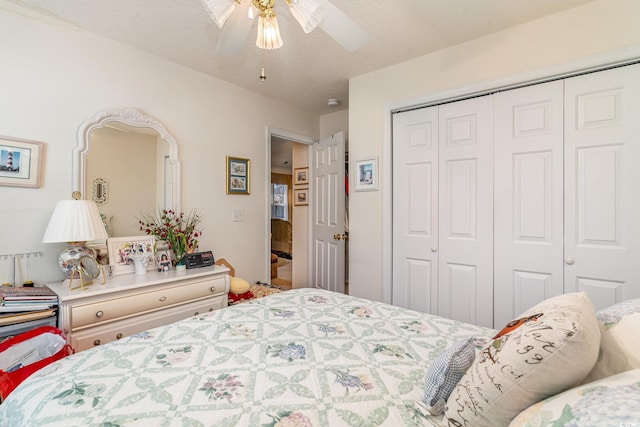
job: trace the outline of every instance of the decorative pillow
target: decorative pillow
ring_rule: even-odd
[[[433,361],[426,373],[425,380],[424,401],[431,415],[440,415],[444,412],[445,402],[466,371],[472,363],[476,354],[475,346],[473,338],[467,338],[456,342]]]
[[[478,427],[507,425],[516,415],[529,406],[547,397],[574,386],[584,379],[596,361],[600,340],[600,334],[593,306],[585,292],[560,295],[549,299],[528,310],[497,335],[495,339],[477,355],[474,361],[454,390],[447,401],[445,412],[445,424]]]
[[[600,327],[602,336],[599,355],[596,364],[583,383],[585,383],[604,378],[622,372],[640,367],[640,298],[622,302],[597,312],[597,317]]]
[[[230,293],[238,295],[246,293],[250,290],[250,284],[245,280],[241,278],[234,277],[230,277]]]
[[[640,368],[612,376],[592,383],[579,386],[548,398],[531,406],[522,412],[511,422],[510,427],[576,426],[634,426],[640,424]]]

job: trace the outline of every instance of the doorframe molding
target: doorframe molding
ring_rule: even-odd
[[[392,185],[393,181],[392,156],[392,115],[396,113],[469,98],[546,82],[631,64],[640,61],[640,44],[619,49],[575,59],[564,61],[558,64],[549,65],[505,76],[469,84],[455,89],[442,91],[406,100],[383,105],[383,141],[381,166],[390,173],[384,175],[383,182],[382,233],[382,301],[392,305],[393,269],[393,231],[392,227],[393,209],[392,203],[393,199]]]
[[[265,185],[264,216],[265,220],[264,224],[265,228],[264,252],[265,256],[264,261],[264,275],[266,283],[270,283],[270,229],[271,225],[270,200],[271,166],[271,140],[273,136],[303,144],[305,144],[309,147],[316,141],[308,136],[266,125],[265,130],[265,180],[264,178]],[[311,243],[309,239],[307,251],[308,255],[307,260],[307,268],[311,259],[310,248]],[[310,271],[308,267],[308,283],[310,283]]]

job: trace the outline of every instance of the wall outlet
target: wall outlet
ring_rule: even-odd
[[[244,220],[244,209],[238,208],[234,208],[232,211],[232,222],[243,222]]]

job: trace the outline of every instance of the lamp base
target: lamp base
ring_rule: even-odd
[[[70,245],[58,254],[58,263],[67,280],[74,279],[78,279],[80,275],[78,267],[78,262],[80,258],[87,256],[91,257],[95,259],[95,254],[94,250],[85,246],[86,242],[76,242],[67,244]]]

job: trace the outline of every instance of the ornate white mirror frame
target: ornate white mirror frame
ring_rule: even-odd
[[[79,128],[77,138],[77,144],[73,151],[72,167],[73,183],[72,181],[73,191],[79,191],[83,198],[87,198],[85,178],[86,174],[86,158],[91,150],[91,135],[94,130],[99,129],[112,122],[121,123],[132,127],[152,129],[158,133],[160,138],[168,144],[169,161],[172,166],[172,181],[173,209],[179,212],[181,211],[181,187],[180,183],[181,165],[178,154],[178,146],[175,137],[168,132],[164,125],[152,117],[135,108],[125,108],[99,112],[93,117],[84,122]]]

